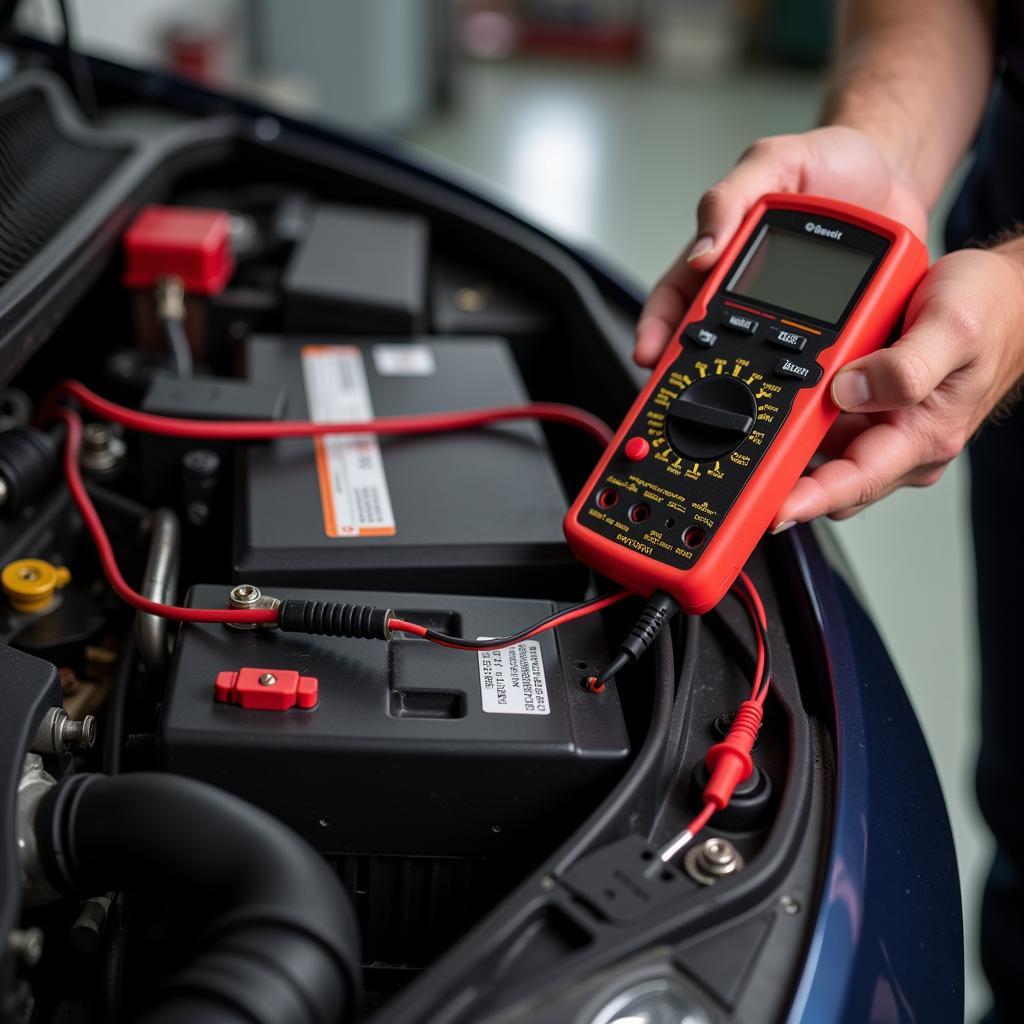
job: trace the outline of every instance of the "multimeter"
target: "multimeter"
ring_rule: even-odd
[[[654,372],[565,518],[565,535],[575,555],[600,573],[641,594],[667,591],[687,613],[708,612],[724,596],[839,413],[829,395],[832,377],[845,364],[885,345],[898,327],[907,302],[928,266],[927,248],[909,229],[890,219],[838,200],[772,193],[756,203],[698,293]]]

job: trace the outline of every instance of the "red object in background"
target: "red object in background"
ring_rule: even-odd
[[[183,280],[186,293],[206,295],[219,293],[226,285],[234,269],[234,260],[230,247],[230,217],[224,210],[155,205],[144,208],[128,229],[124,237],[125,257],[124,284],[131,288],[151,288],[160,276],[177,276]]]
[[[314,677],[306,677],[293,670],[244,667],[237,671],[226,671],[218,673],[215,685],[215,699],[221,702],[236,704],[246,709],[285,711],[293,707],[308,708],[315,706],[318,700],[318,680]]]
[[[589,59],[615,61],[630,61],[638,55],[640,50],[640,34],[637,27],[629,23],[602,24],[598,22],[590,24],[561,23],[552,21],[527,21],[520,27],[520,52],[551,57]]]

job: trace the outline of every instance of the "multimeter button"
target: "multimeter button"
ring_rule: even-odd
[[[787,358],[783,358],[775,365],[775,375],[800,381],[809,384],[815,384],[820,379],[821,369],[816,365],[808,366],[794,362]]]
[[[803,350],[808,340],[806,336],[783,328],[779,326],[773,325],[768,328],[769,341],[776,346],[798,352]]]
[[[624,447],[624,453],[627,459],[636,462],[642,461],[650,453],[650,443],[644,438],[637,436],[631,438]]]
[[[730,330],[751,335],[757,332],[759,325],[759,321],[751,317],[741,313],[729,311],[722,317],[722,325]]]
[[[709,348],[713,346],[718,339],[718,333],[703,327],[691,326],[686,333],[686,337],[695,344],[704,348]]]

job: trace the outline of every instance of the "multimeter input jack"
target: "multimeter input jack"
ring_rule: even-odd
[[[701,546],[706,539],[706,531],[701,527],[696,525],[692,525],[684,530],[682,537],[683,542],[686,547],[691,549],[695,549]]]
[[[596,499],[599,507],[603,509],[609,509],[613,507],[618,503],[619,497],[618,491],[612,487],[606,487],[599,492]]]
[[[650,518],[651,512],[651,507],[645,502],[639,502],[633,504],[628,511],[628,516],[631,522],[639,524],[645,522]]]

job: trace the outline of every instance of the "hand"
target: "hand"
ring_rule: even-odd
[[[826,461],[799,480],[774,519],[773,533],[825,514],[842,520],[901,486],[927,486],[936,483],[945,468],[1024,375],[1024,238],[991,249],[957,251],[937,261],[920,284],[908,307],[902,337],[889,347],[850,363],[832,379],[831,398],[843,411],[819,450]]]
[[[890,170],[880,150],[866,134],[850,127],[830,126],[800,134],[762,138],[747,150],[733,170],[705,194],[699,203],[697,236],[652,290],[638,321],[634,358],[641,366],[653,366],[675,331],[702,280],[731,239],[744,216],[762,195],[771,191],[814,194],[850,201],[895,218],[924,238],[928,217],[921,203]]]

